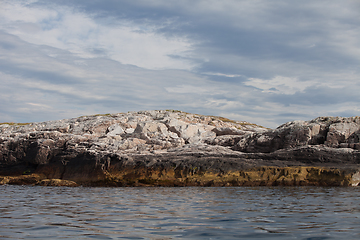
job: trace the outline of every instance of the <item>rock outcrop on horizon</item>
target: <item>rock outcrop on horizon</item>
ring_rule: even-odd
[[[320,117],[310,121],[295,121],[284,124],[275,129],[268,129],[248,122],[234,121],[221,117],[200,115],[171,110],[158,110],[88,116],[64,120],[25,124],[0,124],[0,184],[25,184],[74,186],[78,185],[101,186],[235,186],[276,185],[357,185],[360,181],[359,167],[360,161],[360,118]]]

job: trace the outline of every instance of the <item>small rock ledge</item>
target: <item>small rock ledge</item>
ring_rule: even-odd
[[[213,116],[205,116],[170,110],[159,110],[88,116],[71,119],[27,124],[0,124],[0,184],[28,184],[46,186],[221,186],[273,186],[277,185],[296,186],[311,185],[320,186],[357,186],[360,181],[360,118],[320,117],[310,121],[295,121],[284,124],[275,129],[268,129],[248,122],[234,121],[225,118]]]

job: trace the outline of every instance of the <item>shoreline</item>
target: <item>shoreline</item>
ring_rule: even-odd
[[[186,187],[190,186],[209,187],[240,187],[245,186],[249,187],[260,186],[327,186],[336,187],[357,186],[360,182],[360,173],[354,171],[334,168],[314,167],[278,167],[264,166],[240,171],[231,171],[222,173],[206,172],[197,173],[192,170],[186,170],[189,172],[181,177],[176,177],[176,173],[173,169],[166,171],[162,170],[161,172],[155,170],[149,173],[148,169],[130,169],[126,171],[120,172],[107,173],[104,178],[91,181],[78,181],[63,179],[49,179],[43,174],[32,173],[28,175],[6,176],[0,176],[0,185],[28,185],[51,186],[64,186],[75,187],[79,186],[94,187]],[[146,172],[146,175],[140,174]]]
[[[295,121],[286,123],[275,129],[268,129],[251,123],[212,116],[206,116],[170,110],[158,110],[88,116],[83,117],[38,123],[20,124],[0,124],[0,184],[29,184],[47,186],[150,186],[336,186],[357,186],[360,181],[360,117],[321,117],[308,121]]]

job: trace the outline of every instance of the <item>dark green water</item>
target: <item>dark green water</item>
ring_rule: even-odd
[[[174,188],[83,188],[16,186],[0,186],[0,239],[318,239],[360,239],[360,188],[353,187],[341,188],[307,187],[207,188],[196,187]]]

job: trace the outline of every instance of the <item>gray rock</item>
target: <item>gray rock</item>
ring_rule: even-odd
[[[360,120],[356,117],[349,118],[331,117],[320,117],[310,121],[295,121],[284,124],[280,126],[276,129],[258,133],[249,134],[239,141],[236,146],[233,147],[234,150],[246,152],[273,152],[277,150],[309,145],[323,145],[336,148],[344,145],[344,143],[359,143]]]
[[[246,131],[231,127],[221,127],[217,128],[214,128],[212,131],[216,133],[216,136],[229,135],[243,135],[249,132],[247,131]]]
[[[109,136],[113,136],[120,135],[124,133],[124,131],[120,125],[118,124],[113,124],[115,125],[110,125],[112,126],[108,127],[107,131],[108,129],[108,133],[105,135]]]
[[[0,175],[20,174],[29,171],[45,174],[49,178],[74,180],[79,179],[103,179],[111,169],[137,168],[141,166],[161,168],[205,169],[220,173],[225,170],[249,168],[259,166],[322,166],[355,169],[359,168],[360,158],[360,118],[320,117],[310,121],[295,121],[284,124],[275,129],[267,129],[251,123],[232,121],[221,117],[205,116],[170,110],[146,111],[106,115],[91,116],[23,125],[0,124]]]

